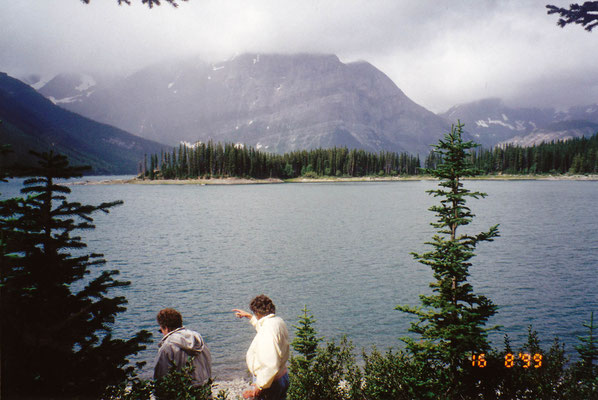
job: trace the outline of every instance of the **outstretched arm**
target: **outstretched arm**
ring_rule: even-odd
[[[237,317],[240,318],[246,318],[251,319],[253,315],[243,310],[237,309],[233,309],[232,312],[234,312]]]

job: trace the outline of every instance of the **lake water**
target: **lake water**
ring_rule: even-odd
[[[151,365],[159,336],[154,314],[163,307],[173,307],[182,312],[185,325],[202,333],[211,348],[217,380],[245,376],[244,356],[254,334],[249,324],[234,317],[231,308],[248,309],[248,302],[259,293],[270,295],[291,330],[305,304],[317,319],[316,329],[329,340],[345,334],[355,343],[358,353],[375,345],[380,349],[402,346],[398,338],[408,333],[410,317],[392,309],[399,304],[418,305],[418,294],[429,293],[428,283],[433,279],[429,268],[414,261],[410,253],[428,250],[424,243],[432,237],[434,214],[426,210],[436,201],[424,192],[437,186],[435,181],[293,184],[233,186],[160,185],[102,185],[72,186],[72,199],[90,204],[121,199],[125,203],[107,215],[96,215],[96,230],[83,233],[90,252],[103,252],[110,268],[120,269],[120,278],[133,283],[122,292],[129,300],[128,311],[118,317],[114,335],[125,338],[142,328],[152,331],[156,342],[138,357]],[[598,182],[554,181],[466,181],[466,188],[488,192],[488,198],[468,202],[477,216],[474,223],[462,232],[476,233],[498,223],[501,237],[490,243],[481,243],[470,270],[475,292],[487,295],[501,309],[490,322],[504,327],[491,338],[501,348],[503,335],[508,334],[517,346],[524,342],[529,324],[538,331],[546,347],[556,335],[565,343],[568,354],[575,355],[576,336],[586,334],[582,325],[598,307],[598,238],[596,205]],[[2,184],[2,198],[15,192],[15,184]]]

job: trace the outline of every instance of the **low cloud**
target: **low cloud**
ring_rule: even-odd
[[[547,15],[544,4],[535,0],[488,2],[385,1],[303,0],[284,1],[276,0],[190,0],[176,9],[166,5],[149,10],[138,1],[131,6],[118,6],[116,0],[93,1],[88,6],[77,0],[42,2],[36,0],[21,0],[3,5],[0,22],[4,32],[0,39],[0,69],[16,76],[35,72],[48,74],[69,71],[99,71],[107,73],[125,73],[165,59],[199,55],[214,62],[242,52],[312,52],[337,54],[343,61],[366,60],[382,70],[412,99],[435,112],[444,111],[453,105],[486,97],[500,97],[517,104],[563,107],[578,104],[597,103],[598,57],[589,57],[598,46],[598,36],[573,25],[563,29],[556,27],[556,17]]]

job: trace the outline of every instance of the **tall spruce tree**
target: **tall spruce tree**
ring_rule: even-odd
[[[468,359],[472,352],[481,353],[490,350],[485,325],[489,318],[496,313],[497,307],[486,297],[474,293],[472,285],[467,281],[475,248],[481,241],[491,241],[498,236],[498,224],[487,231],[476,235],[458,234],[458,230],[471,222],[474,215],[466,205],[466,198],[483,198],[487,194],[464,189],[462,177],[474,176],[479,173],[470,165],[468,151],[477,145],[472,142],[462,141],[463,124],[458,123],[435,147],[439,162],[435,169],[424,171],[441,180],[438,189],[428,191],[432,196],[440,198],[440,204],[429,208],[437,215],[437,222],[430,223],[438,231],[428,243],[433,250],[422,254],[412,253],[417,261],[432,268],[435,281],[429,284],[433,294],[419,296],[423,307],[397,306],[396,309],[412,314],[419,320],[411,324],[410,331],[420,336],[420,340],[404,338],[408,351],[417,359],[436,369],[442,381],[447,382],[447,387],[440,388],[444,394],[436,393],[432,396],[445,396],[451,399],[464,390],[462,386],[466,384],[464,378],[471,363]]]
[[[57,178],[79,177],[85,168],[69,166],[66,157],[51,153],[33,153],[39,160],[39,166],[27,171],[22,192],[24,197],[0,201],[1,256],[0,263],[1,312],[2,398],[19,398],[34,396],[49,398],[71,396],[97,398],[107,385],[122,381],[134,367],[128,366],[128,357],[143,349],[151,336],[147,331],[136,332],[129,340],[114,339],[110,333],[116,314],[125,311],[126,300],[123,296],[108,297],[106,293],[115,288],[129,285],[129,282],[114,280],[119,271],[101,268],[106,263],[101,254],[84,254],[85,244],[79,236],[73,236],[73,231],[94,229],[92,214],[98,211],[106,212],[123,202],[117,201],[93,206],[67,201],[69,188],[56,182]]]

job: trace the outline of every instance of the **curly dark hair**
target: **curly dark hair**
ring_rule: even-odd
[[[158,323],[161,327],[166,327],[171,331],[176,329],[182,327],[182,315],[176,310],[171,308],[167,308],[159,311],[156,318]]]
[[[275,314],[275,306],[271,299],[267,296],[263,294],[257,296],[251,301],[250,306],[250,310],[255,314],[259,314],[262,316],[266,316],[270,314]]]

